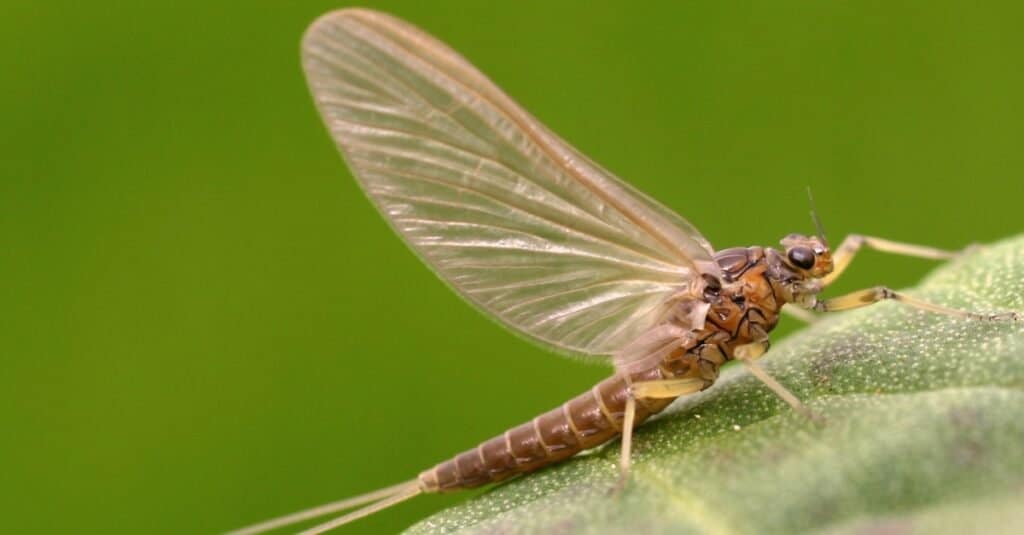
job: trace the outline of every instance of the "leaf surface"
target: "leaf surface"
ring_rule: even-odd
[[[678,401],[660,417],[641,426],[635,435],[633,475],[626,490],[617,497],[610,492],[617,477],[618,440],[564,463],[508,483],[415,524],[407,533],[787,533],[962,532],[981,525],[1001,531],[1024,528],[1024,433],[1024,325],[963,320],[924,313],[890,302],[826,318],[776,344],[762,361],[766,368],[828,421],[821,428],[800,417],[740,367],[732,366],[710,390]],[[944,304],[979,311],[1024,310],[1024,236],[981,248],[938,269],[909,294]]]

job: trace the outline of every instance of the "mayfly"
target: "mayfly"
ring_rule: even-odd
[[[845,310],[890,300],[934,313],[981,320],[1018,320],[1017,313],[984,314],[948,308],[878,286],[826,300],[816,296],[842,274],[860,248],[938,260],[953,258],[956,253],[853,234],[832,251],[818,222],[817,235],[788,234],[781,242],[782,248],[740,247],[716,251],[689,222],[592,162],[537,121],[457,53],[419,29],[383,13],[350,8],[324,15],[309,27],[302,44],[303,65],[314,100],[334,141],[362,188],[398,234],[437,275],[472,304],[507,327],[554,351],[611,360],[615,374],[559,407],[424,471],[411,481],[245,528],[235,533],[255,533],[362,506],[305,533],[321,533],[418,495],[476,487],[539,469],[621,436],[621,483],[628,476],[632,429],[678,398],[711,387],[725,362],[736,359],[796,411],[814,419],[814,414],[756,363],[769,347],[769,336],[785,304],[805,313]]]

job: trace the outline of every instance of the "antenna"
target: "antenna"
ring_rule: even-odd
[[[811,208],[811,216],[817,228],[818,237],[824,242],[825,246],[828,247],[828,243],[824,229],[817,211],[816,206],[811,190],[810,186],[807,186],[806,190]]]

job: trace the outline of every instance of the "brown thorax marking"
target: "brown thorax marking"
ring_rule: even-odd
[[[832,258],[827,246],[820,238],[791,234],[782,240],[783,251],[755,246],[731,248],[720,251],[714,256],[722,272],[721,289],[711,299],[704,327],[696,337],[705,345],[710,343],[720,347],[728,359],[733,358],[733,351],[736,347],[754,342],[766,341],[767,334],[777,325],[781,308],[788,303],[813,303],[821,289],[820,279],[832,271]]]

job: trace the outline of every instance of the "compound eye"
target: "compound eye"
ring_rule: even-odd
[[[814,252],[810,248],[804,247],[795,247],[789,251],[788,258],[792,264],[802,269],[809,269],[813,267],[816,260]]]

